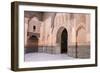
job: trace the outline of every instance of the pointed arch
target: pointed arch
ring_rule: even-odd
[[[60,52],[63,53],[67,53],[68,45],[68,33],[66,29],[67,28],[61,27],[60,27],[57,33],[56,38],[56,42],[60,47]]]
[[[77,41],[76,39],[77,45],[83,45],[85,43],[86,39],[86,28],[83,26],[79,26],[76,31],[76,35]]]

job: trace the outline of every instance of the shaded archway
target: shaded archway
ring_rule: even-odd
[[[66,29],[65,28],[62,32],[61,37],[61,53],[67,53],[67,50],[68,43],[67,39],[68,41],[68,37]]]
[[[76,31],[76,35],[78,44],[85,42],[86,38],[86,30],[84,26],[79,26],[77,30]]]
[[[37,52],[38,52],[38,38],[36,36],[32,35],[33,36],[30,36],[27,42],[26,53]]]
[[[57,45],[60,49],[60,53],[67,53],[68,45],[68,34],[66,28],[62,27],[61,26],[57,32],[57,33],[56,37],[57,35],[56,40]]]
[[[84,41],[86,40],[86,36],[85,27],[83,26],[79,26],[76,31],[76,58],[78,58],[78,46],[79,48],[81,44],[82,46],[83,41],[85,43]]]

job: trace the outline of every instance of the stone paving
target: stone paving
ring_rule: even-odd
[[[55,54],[41,53],[27,53],[29,54],[25,54],[25,59],[26,63],[28,61],[43,61],[56,60],[65,60],[74,59],[76,58],[70,57],[66,54]]]

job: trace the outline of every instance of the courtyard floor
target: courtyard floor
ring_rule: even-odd
[[[25,54],[25,61],[42,61],[55,60],[66,60],[69,59],[67,60],[72,59],[76,59],[72,57],[70,57],[66,54],[55,54],[41,53],[27,53],[29,54]]]

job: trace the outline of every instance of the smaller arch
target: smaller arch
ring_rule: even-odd
[[[82,25],[81,25],[77,28],[76,33],[76,58],[78,58],[78,48],[80,44],[80,39],[83,41],[83,38],[85,38],[85,37],[81,35],[82,33],[83,35],[82,31],[81,34],[80,33],[79,35],[80,30],[82,30],[82,28],[85,32],[85,27]],[[81,39],[81,38],[82,38],[82,39]]]
[[[35,35],[31,35],[29,38],[29,40],[34,41],[38,40],[38,39]]]
[[[84,26],[83,27],[82,25],[78,27],[76,31],[76,35],[78,35],[78,33],[81,29],[86,30]]]
[[[86,30],[84,26],[79,26],[77,30],[76,31],[76,39],[77,45],[80,45],[85,44],[86,38]]]
[[[38,39],[35,35],[31,35],[27,41],[26,53],[37,52],[38,52]]]

